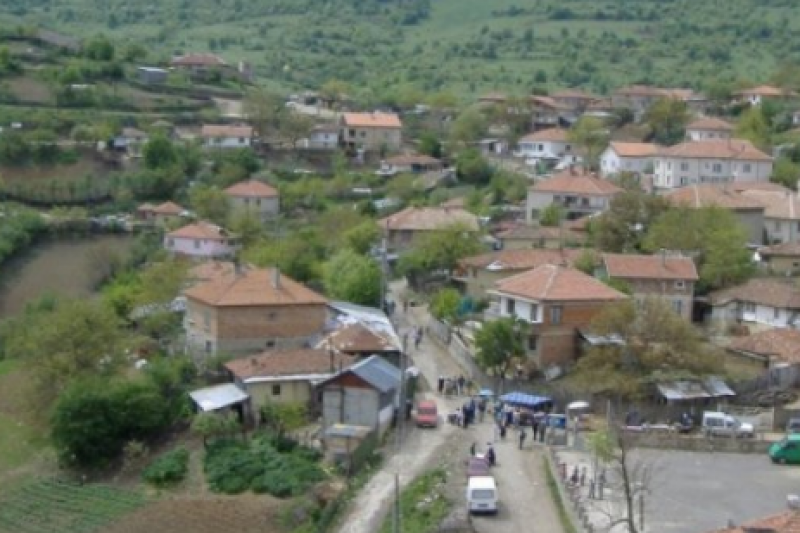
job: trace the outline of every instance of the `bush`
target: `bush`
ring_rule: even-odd
[[[142,477],[146,482],[159,487],[163,487],[176,484],[184,479],[188,471],[189,452],[183,447],[179,447],[162,455],[150,464],[144,471]]]

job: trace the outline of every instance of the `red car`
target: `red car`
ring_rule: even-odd
[[[436,402],[429,400],[425,400],[418,403],[416,411],[416,425],[419,427],[430,427],[435,428],[438,424],[438,412]]]

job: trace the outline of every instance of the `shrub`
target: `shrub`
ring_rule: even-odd
[[[146,482],[159,487],[169,486],[178,483],[184,479],[188,471],[189,452],[183,447],[179,447],[175,449],[165,453],[150,464],[143,472],[143,478]]]

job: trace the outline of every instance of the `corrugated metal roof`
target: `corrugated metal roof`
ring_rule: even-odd
[[[389,392],[398,388],[401,378],[401,374],[399,369],[384,359],[375,354],[351,367],[349,371],[354,373],[377,389],[382,392]]]
[[[371,432],[371,428],[365,426],[361,426],[341,424],[334,424],[325,431],[325,437],[358,437],[360,438],[365,436]]]
[[[249,396],[235,385],[231,383],[227,383],[196,390],[190,392],[190,396],[195,403],[205,412],[221,409],[247,400]]]
[[[723,380],[717,377],[709,377],[702,381],[676,381],[657,384],[657,387],[662,396],[668,400],[686,400],[721,397],[728,396],[735,396],[735,394],[727,385]]]

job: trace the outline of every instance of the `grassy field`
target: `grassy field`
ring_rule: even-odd
[[[40,422],[26,403],[29,392],[29,384],[28,377],[19,362],[0,361],[0,488],[4,483],[4,474],[10,473],[31,461],[46,445],[45,433]]]
[[[237,0],[195,0],[189,10],[185,1],[165,0],[155,9],[116,0],[101,3],[90,0],[40,0],[34,3],[14,0],[0,4],[0,16],[14,24],[39,24],[84,38],[103,32],[123,42],[143,44],[151,52],[148,63],[162,62],[175,52],[214,51],[233,63],[243,59],[255,64],[260,81],[288,88],[315,86],[331,78],[348,79],[366,95],[407,86],[427,91],[448,90],[465,96],[496,88],[513,92],[529,91],[532,86],[557,87],[582,86],[602,93],[626,83],[644,81],[671,86],[704,86],[716,80],[760,81],[770,76],[781,62],[800,61],[800,53],[786,45],[800,26],[800,12],[791,0],[624,0],[493,0],[418,0],[401,4],[371,0],[265,0],[250,3]]]

